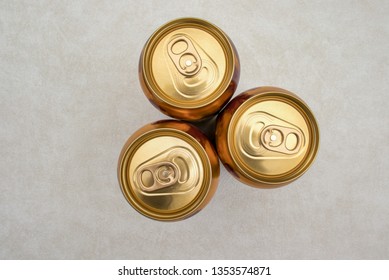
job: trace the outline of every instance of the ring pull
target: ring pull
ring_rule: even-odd
[[[179,169],[175,164],[170,162],[165,161],[154,164],[148,165],[140,168],[137,172],[136,177],[139,185],[142,190],[146,192],[151,192],[172,186],[176,183],[180,177],[180,173]]]
[[[202,65],[202,61],[200,56],[191,40],[187,37],[183,35],[178,35],[169,42],[167,46],[167,51],[171,60],[179,72],[186,77],[190,77],[196,75],[201,69]]]
[[[303,136],[301,132],[296,129],[292,128],[275,125],[271,125],[264,127],[261,133],[261,142],[263,146],[267,149],[271,151],[278,152],[291,155],[299,152],[302,146],[303,142]]]

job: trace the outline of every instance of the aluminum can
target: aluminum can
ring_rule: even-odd
[[[259,87],[244,92],[236,97],[226,106],[218,117],[216,128],[216,145],[219,156],[228,171],[243,183],[260,188],[271,188],[283,186],[299,178],[309,167],[315,159],[319,145],[319,129],[313,114],[307,105],[296,95],[284,89],[273,87]]]
[[[211,199],[216,190],[220,171],[217,153],[208,139],[199,129],[185,122],[173,120],[165,120],[149,124],[136,131],[126,142],[121,152],[118,163],[118,177],[122,192],[127,200],[138,212],[152,219],[163,221],[173,221],[185,219],[200,211]]]
[[[146,96],[154,106],[167,115],[178,119],[190,121],[198,121],[215,114],[229,101],[236,89],[239,80],[240,68],[238,55],[232,42],[224,32],[214,25],[204,20],[192,18],[182,18],[167,23],[154,32],[145,45],[141,54],[139,65],[139,77],[142,88]]]

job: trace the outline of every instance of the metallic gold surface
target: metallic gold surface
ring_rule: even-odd
[[[244,92],[231,101],[218,117],[216,133],[216,140],[218,152],[222,161],[230,172],[243,182],[256,187],[276,187],[284,185],[296,179],[306,171],[313,161],[317,153],[319,142],[319,130],[313,114],[305,103],[294,94],[283,89],[272,87],[261,87]]]
[[[186,123],[175,121],[160,121],[143,127],[132,135],[124,146],[119,159],[118,168],[118,177],[123,194],[132,206],[143,215],[157,220],[172,221],[186,218],[198,212],[208,203],[215,192],[219,176],[219,164],[216,152],[207,138],[196,128]]]
[[[224,32],[208,22],[199,19],[189,18],[183,18],[168,23],[158,29],[150,38],[143,49],[139,65],[139,76],[144,93],[154,105],[167,115],[186,120],[197,121],[216,113],[227,103],[236,89],[239,78],[239,61],[237,53],[232,43]]]

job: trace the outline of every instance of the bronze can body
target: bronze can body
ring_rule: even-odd
[[[152,219],[163,221],[173,221],[185,219],[200,211],[211,199],[217,188],[220,170],[218,157],[212,145],[205,135],[195,127],[184,122],[172,120],[165,120],[149,124],[136,131],[126,142],[121,152],[118,163],[118,177],[122,192],[127,200],[138,212]]]
[[[315,159],[319,145],[319,129],[313,114],[306,104],[294,94],[284,89],[273,87],[259,87],[244,92],[233,99],[223,110],[217,119],[216,138],[216,145],[219,156],[228,171],[243,183],[260,188],[271,188],[283,186],[299,178],[309,167]]]
[[[139,63],[139,77],[142,88],[146,96],[153,105],[165,114],[175,118],[190,121],[198,121],[215,114],[228,102],[236,89],[239,79],[240,70],[238,54],[232,42],[224,32],[209,22],[193,18],[182,18],[167,23],[154,32],[145,45],[142,52]]]

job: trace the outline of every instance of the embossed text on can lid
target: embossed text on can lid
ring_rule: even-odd
[[[202,107],[213,102],[224,93],[229,86],[234,74],[235,60],[234,51],[227,36],[217,27],[203,20],[191,18],[183,18],[167,23],[156,31],[146,44],[143,55],[142,66],[144,79],[147,86],[158,98],[171,105],[177,107],[190,109]]]
[[[237,108],[229,124],[227,136],[229,151],[233,160],[242,173],[253,181],[262,182],[269,184],[283,184],[294,180],[305,172],[316,156],[319,142],[319,132],[315,118],[305,103],[295,95],[282,89],[272,88],[265,90],[259,88],[246,92],[252,95]],[[255,94],[257,90],[259,94]]]
[[[143,215],[158,220],[170,221],[183,219],[196,213],[210,200],[216,188],[219,169],[216,152],[211,159],[207,150],[189,133],[182,131],[188,124],[180,124],[176,121],[167,121],[144,126],[131,137],[124,147],[119,160],[118,172],[119,180],[123,194],[133,207]]]

